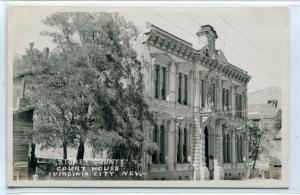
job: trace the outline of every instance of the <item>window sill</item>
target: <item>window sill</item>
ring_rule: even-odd
[[[192,170],[193,168],[192,164],[188,163],[176,163],[175,168],[175,170],[179,171],[183,171]]]
[[[151,172],[163,172],[167,171],[167,166],[169,165],[165,164],[150,164],[150,168]]]

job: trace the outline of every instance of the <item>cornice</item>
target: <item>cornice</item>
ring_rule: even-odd
[[[163,30],[153,25],[152,25],[149,32],[144,33],[145,37],[145,42],[150,45],[159,49],[167,53],[171,54],[189,62],[194,63],[199,63],[204,66],[211,70],[216,70],[221,73],[226,77],[242,84],[245,85],[248,83],[251,78],[247,73],[247,72],[229,63],[224,63],[212,58],[207,57],[207,56],[194,49],[191,44]]]

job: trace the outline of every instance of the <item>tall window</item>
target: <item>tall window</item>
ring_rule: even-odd
[[[215,107],[216,99],[216,85],[214,82],[212,85],[212,102]]]
[[[160,152],[159,159],[160,163],[165,163],[165,129],[163,125],[161,125],[160,130],[160,144],[159,148]]]
[[[179,73],[178,80],[178,103],[182,104],[187,105],[188,101],[188,75],[181,73]]]
[[[187,105],[187,100],[188,96],[187,98],[188,94],[188,79],[187,75],[184,75],[184,99],[183,104],[186,105]]]
[[[229,89],[223,88],[222,91],[222,99],[223,109],[224,111],[228,111],[229,109]]]
[[[165,146],[166,134],[166,130],[164,125],[162,125],[159,127],[155,125],[153,132],[153,142],[155,142],[158,146],[158,151],[155,151],[152,155],[152,163],[155,164],[164,164],[165,162],[165,157],[166,153]]]
[[[227,161],[227,136],[224,132],[223,135],[223,160],[225,164]]]
[[[224,163],[230,163],[231,161],[231,149],[232,151],[231,144],[230,133],[225,133],[223,130],[223,157]]]
[[[162,100],[166,100],[166,68],[164,67],[162,67],[162,73],[161,88],[161,96]]]
[[[182,79],[182,73],[179,73],[179,75],[178,80],[179,78],[178,85],[178,103],[181,103],[181,95],[182,97],[181,93]]]
[[[201,81],[201,107],[204,107],[205,105],[205,83],[203,79]]]
[[[178,128],[177,141],[177,163],[181,163],[182,162],[181,153],[181,144],[182,146],[181,139],[181,130],[182,129]]]
[[[154,91],[156,100],[157,99],[166,100],[166,67],[163,67],[159,65],[156,65],[155,67],[155,71],[154,82],[155,89]]]
[[[159,81],[160,71],[160,67],[157,65],[156,64],[155,71],[154,83],[155,89],[155,98],[159,99]]]
[[[243,147],[242,136],[240,136],[242,135],[238,136],[237,143],[237,154],[238,162],[242,163],[243,161]]]
[[[158,144],[158,127],[155,125],[153,132],[153,142]],[[152,163],[154,164],[158,164],[158,157],[157,153],[158,155],[157,151],[155,151],[152,156]]]
[[[242,113],[243,115],[242,104],[242,95],[240,94],[236,94],[236,114],[237,118],[241,118],[243,117]]]
[[[187,130],[188,129],[184,128],[184,133],[183,138],[184,136],[183,145],[183,162],[186,163],[188,162],[188,139]]]

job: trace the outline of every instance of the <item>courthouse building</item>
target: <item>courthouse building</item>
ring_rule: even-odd
[[[149,132],[150,138],[157,143],[159,150],[153,154],[144,154],[144,161],[148,179],[166,180],[173,179],[192,180],[245,179],[247,174],[247,163],[248,159],[247,148],[247,87],[250,77],[245,71],[229,63],[221,51],[215,48],[215,43],[218,37],[217,33],[211,25],[202,26],[195,36],[202,40],[206,40],[207,45],[198,50],[194,49],[193,45],[149,23],[148,31],[144,33],[143,52],[142,58],[144,75],[145,95],[151,110],[155,115],[156,124]]]

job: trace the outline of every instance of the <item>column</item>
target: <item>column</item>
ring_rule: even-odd
[[[244,120],[247,121],[247,113],[248,115],[247,111],[248,113],[247,108],[247,91],[245,91],[244,93],[243,91],[244,101],[243,99],[244,107]]]
[[[205,108],[206,111],[208,107],[208,95],[207,97],[208,93],[207,93],[209,89],[208,82],[208,80],[205,80],[205,86],[204,84],[205,88],[204,93],[205,91],[204,95],[205,93],[204,97],[205,99],[204,103],[205,101],[205,106],[206,110]]]
[[[236,163],[237,161],[237,141],[235,129],[232,133],[232,146],[231,150],[232,154],[231,159],[232,159],[232,163]]]
[[[156,73],[155,70],[155,65],[151,63],[150,74],[150,83],[149,81],[150,85],[150,97],[152,98],[156,98],[154,97],[155,95],[155,87],[154,78]]]
[[[245,133],[243,133],[242,138],[242,143],[243,147],[242,152],[242,156],[243,162],[247,162],[247,152],[248,148],[247,147],[247,143]]]
[[[188,134],[188,162],[191,163],[192,163],[193,153],[193,143],[192,139],[193,135],[193,125],[191,124],[189,125]]]
[[[202,74],[200,71],[199,74],[196,75],[199,75],[199,80],[197,81],[199,84],[199,88],[198,86],[199,93],[198,91],[199,95],[199,107],[202,107],[202,103],[203,99],[202,101],[203,94],[201,93],[205,90],[202,89]]]
[[[168,88],[169,92],[169,101],[172,102],[176,103],[177,99],[176,98],[176,89],[177,91],[176,86],[177,86],[176,84],[177,80],[176,73],[176,67],[174,63],[175,62],[172,62],[169,67],[170,67],[169,76],[169,84],[168,82],[169,90]]]
[[[174,141],[174,145],[170,146],[173,148],[174,148],[174,154],[173,152],[174,156],[174,163],[173,163],[174,165],[177,164],[177,152],[178,148],[177,144],[178,130],[178,122],[175,118],[174,123],[175,124],[174,127],[175,127],[174,130],[174,136],[173,134]],[[171,129],[172,127],[172,122],[171,124]]]
[[[159,73],[157,74],[159,75],[158,78],[158,99],[161,100],[162,100],[162,93],[161,95],[162,84],[163,80],[162,82],[163,77],[163,73],[162,68],[161,66],[158,66]]]
[[[174,85],[175,91],[175,96],[174,101],[175,99],[175,104],[179,103],[178,102],[178,98],[179,90],[178,92],[179,80],[178,65],[175,65],[175,76],[174,74],[175,78],[175,87]]]
[[[164,128],[165,126],[164,139],[164,158],[166,165],[168,162],[168,157],[169,159],[168,153],[168,149],[169,135],[168,137],[169,133],[168,134],[169,130],[169,125],[170,127],[169,123],[171,122],[167,121],[163,124],[165,125]]]
[[[179,152],[180,156],[180,162],[182,165],[183,161],[183,143],[184,139],[183,141],[184,137],[183,138],[184,134],[184,128],[183,127],[179,129],[181,130],[180,137],[180,154]]]
[[[165,80],[166,78],[165,91],[166,101],[169,102],[170,100],[170,85],[169,87],[170,83],[170,65],[171,67],[170,63],[166,68],[166,75],[164,76],[166,76]]]
[[[228,92],[228,114],[230,117],[232,110],[232,87],[229,87]]]
[[[219,164],[221,161],[222,163],[222,158],[223,156],[222,155],[223,151],[222,144],[223,146],[222,141],[222,129],[220,124],[217,124],[216,127],[215,143],[215,158],[218,159]]]
[[[244,162],[248,163],[249,154],[248,153],[248,144],[249,144],[247,140],[248,140],[248,133],[246,128],[245,137],[246,135],[245,140],[245,146],[246,144],[245,149],[245,159],[246,161]]]
[[[215,110],[218,111],[219,109],[219,92],[220,94],[219,86],[220,88],[219,83],[219,78],[215,83]]]
[[[199,107],[201,103],[200,100],[200,86],[201,88],[200,84],[201,84],[200,80],[200,76],[196,70],[194,70],[195,72],[194,71],[193,84],[193,88],[194,94],[191,96],[194,96],[194,100],[193,107],[194,105],[194,110],[198,110]]]
[[[160,120],[158,123],[158,133],[157,138],[158,136],[157,140],[158,138],[157,142],[158,148],[159,148],[157,153],[158,163],[159,164],[161,164],[160,157],[160,132],[161,128],[160,130],[161,122]]]
[[[167,130],[168,134],[167,149],[168,147],[167,154],[168,157],[167,160],[168,169],[170,170],[174,170],[174,165],[176,162],[176,156],[177,156],[176,151],[176,147],[173,146],[176,145],[176,125],[175,120],[170,120],[168,124],[169,124],[168,131]],[[175,152],[176,155],[174,155]],[[174,135],[175,133],[175,137]]]
[[[195,95],[193,92],[193,84],[194,86],[193,77],[193,71],[190,71],[190,73],[188,77],[188,95],[187,100],[188,98],[187,102],[188,100],[187,105],[188,103],[189,107],[193,107],[194,105],[194,100],[193,102]]]

